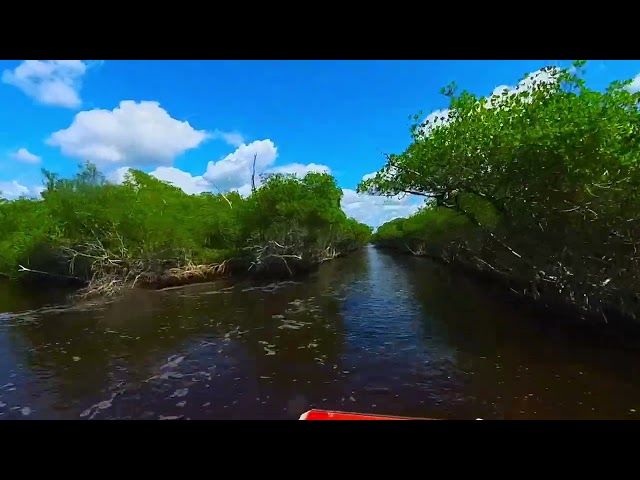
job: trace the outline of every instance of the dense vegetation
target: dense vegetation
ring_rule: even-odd
[[[303,178],[283,175],[269,176],[246,200],[236,193],[188,195],[180,189],[137,170],[130,170],[123,184],[111,184],[92,164],[85,164],[73,179],[63,179],[44,169],[45,187],[40,199],[21,198],[13,201],[0,200],[0,274],[13,278],[73,279],[89,283],[86,292],[113,293],[124,285],[146,285],[163,286],[189,282],[199,278],[211,278],[231,271],[250,271],[268,275],[292,274],[368,243],[372,229],[346,216],[340,207],[342,192],[331,175],[310,173]]]
[[[381,226],[372,240],[379,245],[404,249],[457,261],[511,280],[512,287],[532,297],[569,303],[606,321],[614,313],[637,318],[640,313],[640,126],[639,93],[628,92],[629,82],[614,82],[603,92],[590,90],[583,79],[585,62],[575,62],[572,69],[549,68],[525,82],[529,87],[480,98],[468,92],[456,93],[454,84],[442,91],[451,99],[448,115],[428,125],[416,122],[412,129],[412,142],[402,154],[388,155],[386,164],[376,177],[359,185],[359,190],[385,195],[412,194],[427,197],[426,207],[408,219],[398,219]]]

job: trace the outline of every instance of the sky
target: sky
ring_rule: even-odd
[[[41,167],[66,177],[75,174],[79,164],[90,160],[112,181],[122,181],[128,168],[138,168],[192,193],[236,190],[247,196],[254,153],[259,172],[305,173],[313,170],[333,173],[344,193],[342,207],[348,215],[375,227],[394,218],[414,213],[423,201],[416,197],[387,198],[356,194],[355,188],[364,177],[380,169],[385,163],[384,153],[400,153],[410,144],[410,117],[422,111],[425,118],[447,108],[448,101],[439,90],[451,82],[478,95],[489,95],[497,89],[516,89],[526,73],[534,74],[546,66],[568,67],[571,62],[555,60],[493,61],[322,61],[44,60],[0,61],[0,193],[10,199],[23,195],[37,196],[42,188]],[[635,79],[631,89],[640,90],[640,61],[588,61],[585,79],[592,88],[603,89],[613,80]]]

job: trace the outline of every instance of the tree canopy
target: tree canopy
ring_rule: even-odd
[[[542,289],[557,292],[584,309],[602,311],[611,304],[631,315],[638,314],[639,270],[640,200],[638,187],[640,183],[640,93],[629,92],[630,81],[615,81],[604,91],[590,90],[584,79],[585,62],[577,61],[570,69],[546,68],[520,83],[521,87],[500,92],[488,97],[478,97],[466,91],[458,93],[454,84],[442,90],[451,99],[448,114],[434,123],[416,122],[412,128],[412,142],[403,153],[388,155],[386,164],[375,177],[359,185],[359,190],[382,195],[413,194],[429,198],[427,212],[419,212],[413,219],[382,225],[376,237],[378,242],[386,236],[407,237],[397,226],[421,222],[423,232],[440,228],[445,208],[461,216],[467,224],[463,242],[455,243],[455,250],[498,270],[532,280],[531,292],[537,296]],[[452,229],[461,227],[460,221],[447,217]]]
[[[159,272],[188,265],[211,264],[239,258],[259,267],[267,257],[290,258],[316,263],[366,244],[371,234],[371,228],[347,217],[340,207],[342,192],[331,175],[311,173],[302,178],[284,175],[272,175],[246,199],[236,193],[188,195],[181,189],[138,170],[130,170],[122,184],[109,183],[93,164],[84,164],[74,178],[64,179],[43,169],[44,188],[40,199],[28,198],[0,202],[0,273],[13,278],[20,276],[20,270],[34,270],[84,279],[114,277],[131,279],[146,272]]]

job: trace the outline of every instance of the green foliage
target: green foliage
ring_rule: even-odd
[[[450,108],[446,120],[427,126],[417,123],[412,128],[413,141],[403,153],[389,156],[387,163],[376,177],[359,185],[359,190],[386,195],[408,192],[432,198],[437,208],[428,214],[421,212],[408,221],[423,222],[423,232],[437,224],[444,208],[458,213],[476,227],[467,233],[466,239],[480,239],[480,245],[470,253],[496,268],[545,285],[590,310],[613,304],[629,313],[636,308],[636,293],[640,292],[638,247],[640,242],[640,93],[631,93],[626,89],[630,82],[614,82],[603,92],[589,89],[581,77],[586,63],[579,61],[570,69],[547,68],[539,75],[527,79],[529,87],[480,98],[468,92],[456,93],[455,87],[444,90],[450,98]],[[398,222],[381,227],[377,235],[405,237],[406,226]]]
[[[347,217],[340,206],[343,193],[330,174],[310,173],[303,178],[279,174],[270,176],[262,187],[254,192],[245,202],[239,222],[243,227],[242,236],[247,242],[256,241],[275,241],[280,244],[295,245],[297,251],[311,253],[322,256],[322,252],[328,248],[335,248],[341,251],[347,251],[367,243],[372,232],[371,228]]]
[[[62,179],[52,172],[43,170],[45,188],[40,199],[23,198],[13,201],[0,200],[0,272],[13,277],[18,274],[18,265],[53,273],[88,278],[97,273],[95,260],[100,259],[101,269],[115,264],[124,270],[132,268],[133,261],[155,262],[156,268],[167,268],[187,263],[200,264],[218,263],[229,258],[247,256],[247,247],[271,240],[293,242],[302,248],[334,248],[343,250],[368,243],[371,232],[370,228],[346,217],[340,207],[341,191],[330,175],[309,174],[302,178],[278,175],[268,178],[263,186],[246,200],[236,193],[188,195],[180,189],[138,170],[131,170],[122,185],[110,184],[93,164],[84,164],[74,178]]]
[[[463,231],[469,227],[469,222],[464,216],[451,210],[439,207],[429,207],[421,210],[408,218],[397,218],[380,226],[372,238],[372,242],[381,243],[401,238],[405,241],[413,242],[443,242],[447,238],[460,235]]]

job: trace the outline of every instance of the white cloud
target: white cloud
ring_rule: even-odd
[[[256,155],[256,173],[255,182],[258,187],[261,183],[260,174],[290,173],[301,177],[310,172],[330,172],[329,166],[311,163],[307,165],[295,163],[279,166],[272,166],[278,155],[277,148],[271,139],[266,139],[240,145],[235,151],[219,161],[208,163],[206,171],[203,176],[205,181],[209,182],[213,190],[225,192],[230,191],[236,191],[241,195],[245,197],[251,194],[251,180],[254,155]]]
[[[193,176],[189,173],[173,167],[159,167],[149,174],[160,180],[166,181],[181,189],[188,194],[199,194],[211,190],[211,185],[201,176]]]
[[[236,191],[241,197],[246,198],[250,196],[252,192],[252,187],[250,183],[248,183],[238,188],[234,188],[233,191]],[[258,186],[258,182],[256,182],[257,187]]]
[[[130,169],[130,167],[126,166],[124,167],[120,167],[106,174],[106,180],[111,183],[120,184],[124,183],[126,175]]]
[[[363,193],[358,194],[355,190],[343,189],[344,195],[342,201],[342,209],[349,215],[361,222],[376,228],[383,224],[396,218],[405,218],[417,212],[419,208],[426,202],[424,197],[403,194],[391,197],[382,196]],[[374,178],[378,172],[374,172],[363,175],[362,181]],[[393,167],[385,172],[385,176],[390,177],[396,173]]]
[[[300,178],[304,177],[308,173],[314,172],[315,173],[331,173],[331,168],[325,165],[317,164],[312,163],[305,165],[297,163],[287,164],[288,165],[279,166],[268,169],[267,173],[278,174],[293,174]]]
[[[46,142],[50,145],[60,147],[63,154],[101,165],[109,164],[113,165],[122,164],[143,166],[158,165],[170,165],[175,158],[186,151],[197,147],[210,136],[207,132],[196,130],[187,122],[174,119],[156,101],[146,101],[138,102],[128,100],[120,102],[119,106],[113,110],[97,109],[78,113],[69,127],[52,134]]]
[[[364,181],[375,178],[378,172],[371,172],[373,173],[366,174],[362,177],[362,181]]]
[[[251,194],[251,180],[253,159],[256,154],[256,176],[255,181],[258,188],[261,184],[260,173],[291,173],[301,177],[310,172],[331,173],[330,167],[324,165],[311,163],[306,165],[295,163],[280,166],[272,167],[277,157],[277,149],[270,139],[251,142],[249,145],[243,144],[232,153],[217,162],[209,162],[205,173],[199,177],[173,167],[159,167],[148,173],[157,178],[169,182],[182,189],[189,194],[197,194],[207,191],[222,192],[236,191],[245,198]],[[124,166],[111,171],[107,176],[108,180],[114,183],[122,183],[130,167]]]
[[[25,148],[20,148],[17,152],[11,153],[10,157],[21,162],[28,163],[36,164],[41,162],[42,158],[41,157],[30,152]]]
[[[423,200],[408,196],[387,197],[364,194],[358,194],[355,190],[347,189],[343,189],[342,207],[347,215],[354,218],[360,222],[374,227],[378,227],[384,223],[397,218],[406,217],[416,212],[422,203]]]
[[[29,189],[25,186],[14,180],[9,182],[0,182],[0,196],[7,199],[14,199],[19,197],[24,196],[29,194]]]
[[[238,189],[250,183],[251,179],[254,154],[256,157],[256,183],[258,180],[258,175],[264,172],[275,162],[277,155],[277,149],[274,143],[269,139],[255,141],[249,144],[242,144],[232,153],[217,162],[210,161],[203,176],[205,180],[221,191],[228,191]]]
[[[0,198],[4,198],[10,200],[16,199],[23,196],[30,197],[34,197],[40,194],[45,188],[41,186],[32,187],[30,188],[26,186],[21,184],[17,181],[13,180],[14,181],[4,182],[0,181]]]
[[[81,80],[90,65],[80,60],[51,60],[47,61],[35,60],[26,60],[13,70],[5,70],[2,74],[2,82],[17,87],[28,96],[43,104],[68,108],[75,108],[81,105],[81,100],[79,94],[82,85]]]
[[[245,143],[245,138],[241,133],[237,132],[227,132],[216,129],[212,133],[212,138],[219,138],[223,140],[227,143],[233,146],[238,147],[244,143]]]
[[[194,176],[189,173],[173,167],[159,167],[148,174],[160,180],[168,182],[177,187],[182,189],[186,194],[198,194],[211,190],[210,184],[204,180],[202,176]],[[107,180],[112,183],[119,184],[123,183],[130,167],[121,167],[111,172],[107,176]]]
[[[631,83],[627,86],[627,90],[632,93],[635,93],[640,91],[640,72],[639,74],[635,76]]]

